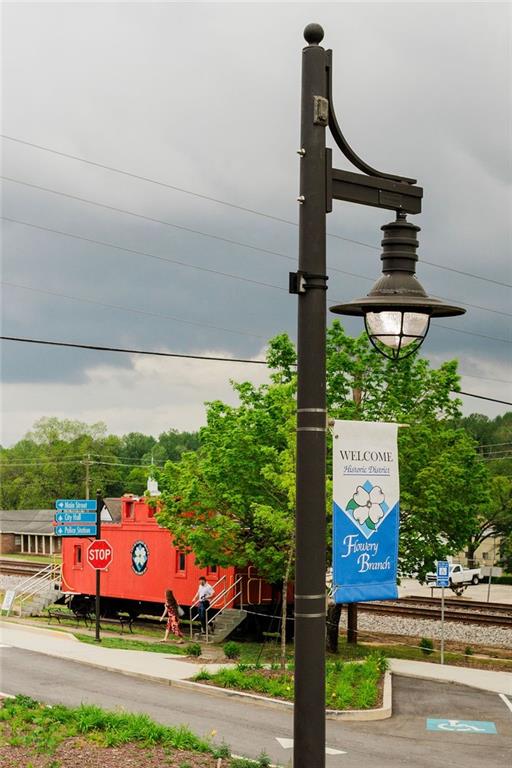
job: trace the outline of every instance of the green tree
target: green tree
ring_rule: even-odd
[[[170,528],[180,545],[194,551],[200,564],[255,565],[268,580],[283,579],[293,534],[295,470],[294,461],[295,351],[287,335],[280,335],[269,343],[268,362],[274,372],[271,385],[234,384],[241,404],[235,408],[219,402],[207,404],[207,425],[200,433],[200,446],[196,454],[184,454],[180,462],[169,464],[162,476],[164,508],[159,521]],[[475,529],[478,509],[486,503],[488,488],[485,467],[478,459],[472,439],[453,422],[459,415],[460,401],[452,398],[451,391],[459,388],[455,360],[432,369],[427,360],[414,356],[397,365],[376,354],[364,335],[356,339],[348,337],[338,321],[327,332],[327,399],[329,416],[340,419],[394,421],[408,426],[399,433],[401,481],[401,529],[399,565],[402,574],[424,573],[431,568],[434,560],[458,551]],[[329,490],[331,482],[331,461],[327,467]],[[326,513],[330,521],[330,492]]]

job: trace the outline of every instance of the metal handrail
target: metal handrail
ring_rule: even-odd
[[[206,628],[205,639],[208,644],[208,628],[210,623],[214,621],[215,618],[223,613],[227,606],[226,601],[224,602],[224,606],[219,610],[209,620],[208,616],[208,612],[213,604],[213,600],[210,606],[206,610]],[[232,584],[227,587],[221,595],[219,595],[219,598],[225,595],[229,591],[236,588],[238,584],[242,581],[242,576],[239,576]],[[242,593],[242,587],[241,587],[231,599],[230,597],[229,603],[233,603]]]
[[[55,563],[47,566],[32,577],[21,584],[15,590],[16,594],[13,601],[19,600],[18,615],[21,616],[22,612],[23,603],[38,594],[44,591],[53,584],[59,580],[58,575],[60,574],[61,566]]]
[[[193,620],[192,613],[193,608],[197,607],[202,600],[198,599],[190,606],[189,613],[189,625],[190,637],[192,640],[193,634],[192,624]],[[220,585],[220,584],[227,579],[225,574],[217,583],[216,581],[216,586]],[[193,618],[197,618],[198,614],[197,615]]]
[[[47,573],[52,572],[51,571],[55,566],[52,562],[42,569],[28,578],[23,581],[17,586],[16,590],[25,590],[27,587],[32,586],[32,582],[35,583]]]

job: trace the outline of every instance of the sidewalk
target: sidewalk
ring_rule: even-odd
[[[390,668],[393,673],[420,679],[458,683],[490,692],[512,695],[512,673],[477,669],[399,659],[390,659]]]
[[[184,657],[144,651],[121,650],[101,647],[101,644],[93,645],[80,642],[73,635],[66,632],[31,626],[25,626],[0,621],[0,643],[2,644],[82,663],[105,669],[144,677],[155,680],[167,682],[183,680],[193,677],[201,669],[199,664],[180,660]],[[209,663],[207,668],[213,672],[226,665]]]
[[[194,676],[200,670],[200,664],[180,660],[182,657],[144,651],[120,650],[82,643],[72,635],[66,632],[0,621],[0,643],[109,670],[169,683],[188,679]],[[390,659],[390,668],[393,673],[423,679],[459,683],[490,692],[512,695],[512,673],[500,672],[405,660]],[[214,672],[223,667],[233,665],[209,663],[208,670]]]

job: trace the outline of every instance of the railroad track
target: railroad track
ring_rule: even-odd
[[[485,612],[481,609],[462,607],[457,609],[450,606],[445,607],[444,615],[445,621],[451,621],[475,624],[493,625],[512,629],[512,611],[510,606],[504,606],[500,604],[498,609],[493,609],[489,612]],[[408,598],[406,603],[399,601],[379,602],[375,601],[359,604],[359,610],[364,611],[420,619],[428,619],[441,620],[441,609],[440,604],[435,606],[425,605],[411,605]],[[486,609],[489,604],[485,603]]]
[[[0,574],[24,577],[30,577],[42,569],[51,562],[50,560],[43,562],[34,562],[22,560],[15,560],[8,558],[0,558]]]
[[[468,599],[445,597],[445,606],[455,608],[483,610],[493,612],[500,612],[512,615],[512,604],[499,603],[493,602],[479,601]],[[434,598],[419,596],[419,597],[410,596],[401,598],[399,602],[415,603],[422,605],[437,607],[441,605],[441,597],[435,597]]]

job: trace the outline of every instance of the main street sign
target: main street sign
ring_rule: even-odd
[[[64,512],[55,512],[55,522],[61,524],[73,524],[96,523],[97,518],[95,512]]]
[[[97,525],[83,525],[67,524],[65,525],[56,525],[54,531],[55,535],[61,537],[87,537],[96,536],[97,530]]]
[[[58,511],[96,511],[97,503],[95,499],[59,499],[55,501],[55,506]]]

